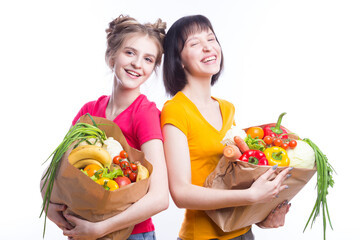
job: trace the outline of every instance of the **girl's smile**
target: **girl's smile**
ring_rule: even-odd
[[[140,74],[134,71],[125,69],[126,74],[127,73],[129,77],[133,78],[137,78],[141,76]]]
[[[207,64],[210,63],[208,64],[212,64],[216,63],[217,56],[216,55],[213,55],[211,56],[206,57],[200,61]]]

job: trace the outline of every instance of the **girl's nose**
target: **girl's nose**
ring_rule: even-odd
[[[210,46],[207,42],[203,44],[203,51],[205,52],[210,51]]]
[[[134,61],[131,62],[131,65],[135,68],[140,68],[141,66],[140,58],[136,58],[132,60]]]

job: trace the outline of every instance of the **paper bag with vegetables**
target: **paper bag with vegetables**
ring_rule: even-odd
[[[103,118],[84,115],[69,131],[62,142],[51,155],[52,159],[50,164],[41,181],[41,187],[43,198],[43,208],[41,214],[47,212],[49,202],[68,205],[67,212],[81,218],[93,222],[101,221],[122,212],[146,194],[149,186],[149,178],[152,172],[152,166],[144,157],[143,153],[129,146],[119,127],[113,122]],[[129,227],[110,234],[100,239],[127,239],[134,227]],[[45,235],[46,221],[45,216],[44,231]]]
[[[291,171],[291,177],[285,180],[284,184],[290,187],[283,191],[271,202],[239,207],[234,207],[205,211],[208,215],[223,231],[228,232],[263,221],[273,209],[285,200],[290,201],[305,185],[317,171],[317,199],[309,218],[305,226],[305,230],[311,220],[314,222],[322,207],[324,226],[324,240],[325,236],[326,219],[331,224],[326,199],[328,192],[328,186],[332,187],[334,182],[332,178],[333,170],[326,157],[314,143],[308,139],[301,139],[297,136],[281,125],[281,120],[285,113],[280,115],[277,123],[266,124],[245,129],[240,129],[235,126],[228,131],[222,143],[225,145],[224,150],[224,154],[214,171],[208,176],[204,184],[205,187],[224,189],[244,189],[249,188],[256,179],[268,170],[271,166],[275,165],[279,166],[276,171],[276,175],[280,173],[286,166],[294,167]]]

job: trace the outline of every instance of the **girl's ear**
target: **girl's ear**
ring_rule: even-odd
[[[114,60],[112,57],[109,61],[109,65],[112,71],[114,71]]]

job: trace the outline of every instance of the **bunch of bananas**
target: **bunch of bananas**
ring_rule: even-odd
[[[94,164],[98,165],[102,168],[106,167],[110,167],[112,160],[110,154],[103,148],[99,146],[93,145],[82,145],[84,146],[79,146],[72,150],[69,155],[68,158],[69,163],[73,165],[75,167],[79,169],[84,167],[90,164]]]

